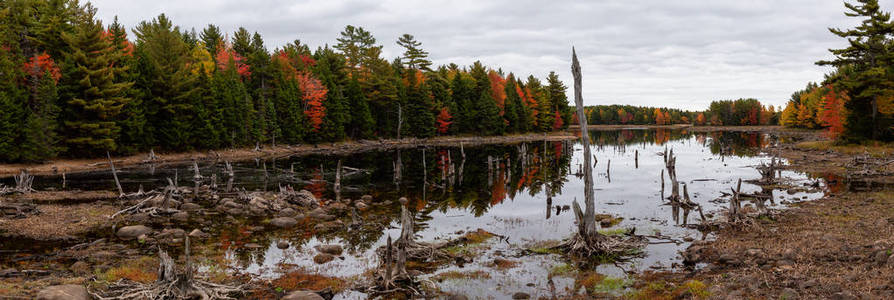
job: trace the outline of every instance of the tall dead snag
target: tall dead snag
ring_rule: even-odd
[[[632,237],[628,241],[621,237],[609,237],[598,232],[595,217],[595,194],[592,171],[590,141],[587,128],[588,128],[582,97],[582,84],[580,64],[573,48],[572,67],[572,73],[574,77],[574,95],[578,119],[581,130],[581,143],[583,147],[584,167],[584,183],[585,209],[582,211],[577,201],[573,201],[573,208],[578,227],[576,232],[573,236],[558,247],[570,254],[582,258],[588,258],[598,255],[622,255],[631,249],[639,247],[641,243],[641,239]]]
[[[119,192],[119,197],[123,197],[126,195],[123,191],[122,187],[118,178],[117,173],[112,160],[109,152],[107,152],[107,156],[111,170],[111,172],[114,178],[117,188]]]
[[[107,291],[97,292],[90,291],[91,296],[101,300],[136,299],[164,300],[171,299],[241,299],[243,288],[239,286],[231,286],[209,282],[195,278],[195,273],[191,262],[189,240],[188,235],[185,240],[185,248],[184,252],[185,266],[178,268],[172,258],[163,250],[159,249],[159,265],[157,279],[154,283],[145,284],[133,282],[126,279],[122,279],[109,285]]]
[[[762,162],[757,168],[757,169],[761,175],[761,183],[770,184],[774,183],[776,179],[777,171],[780,170],[776,157],[773,157],[768,165]]]
[[[197,163],[196,160],[193,160],[193,164],[194,174],[193,178],[194,184],[194,190],[193,188],[194,195],[194,199],[197,200],[199,196],[199,191],[201,184],[203,178],[201,174]]]
[[[342,168],[343,168],[341,159],[339,159],[337,163],[336,171],[336,175],[334,185],[334,190],[336,197],[335,201],[341,201],[341,186]]]

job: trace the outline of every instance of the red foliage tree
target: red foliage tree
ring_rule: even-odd
[[[554,122],[552,126],[553,131],[554,130],[557,130],[561,128],[564,124],[564,122],[562,119],[562,117],[558,111],[555,111],[554,116],[555,121]]]
[[[228,45],[225,44],[220,47],[216,56],[216,60],[218,65],[218,69],[222,71],[226,71],[231,64],[236,68],[237,73],[241,76],[246,77],[250,76],[251,73],[249,65],[246,64],[246,60],[237,53]]]
[[[827,135],[832,138],[836,138],[845,131],[844,105],[849,99],[849,97],[845,91],[836,92],[833,86],[827,86],[827,92],[823,99],[823,109],[820,113],[820,120],[823,126],[827,126]]]
[[[303,94],[304,106],[304,113],[308,120],[314,132],[319,131],[325,115],[325,107],[323,106],[328,90],[322,83],[321,81],[313,77],[307,73],[301,73],[297,75],[299,87]]]
[[[35,78],[42,77],[45,73],[49,72],[50,76],[58,83],[58,81],[61,77],[61,71],[55,64],[54,60],[45,52],[41,54],[36,54],[27,61],[23,66],[24,71],[31,76]]]
[[[452,120],[452,115],[449,113],[448,108],[442,108],[439,113],[436,120],[437,132],[440,134],[445,134],[449,131],[449,127],[452,123],[451,118]]]

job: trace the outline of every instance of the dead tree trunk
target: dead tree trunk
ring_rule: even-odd
[[[125,196],[125,194],[118,178],[117,173],[115,169],[113,161],[111,159],[110,154],[111,153],[107,152],[107,155],[112,173],[118,190],[119,192],[119,198]]]
[[[573,49],[572,71],[574,78],[574,93],[575,101],[579,123],[581,130],[581,143],[583,148],[584,166],[584,187],[585,209],[582,213],[579,205],[575,199],[573,206],[578,225],[578,231],[576,235],[573,239],[577,245],[572,245],[572,249],[588,249],[583,252],[594,252],[590,249],[599,248],[598,244],[602,242],[603,236],[598,233],[595,220],[595,192],[594,187],[591,161],[590,160],[592,156],[588,131],[587,119],[584,110],[582,95],[582,90],[581,69],[576,54]]]
[[[202,179],[202,175],[200,173],[199,168],[196,161],[194,159],[193,161],[194,175],[193,179],[194,183],[194,191],[193,189],[194,195],[194,200],[197,200],[199,196],[199,191],[201,184]]]
[[[342,161],[340,158],[337,163],[336,172],[336,176],[334,186],[334,190],[336,197],[336,201],[340,202],[341,200],[341,187],[342,165]]]

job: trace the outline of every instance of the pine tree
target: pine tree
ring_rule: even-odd
[[[417,70],[410,70],[416,72],[407,74],[407,88],[405,103],[406,126],[403,126],[406,135],[422,138],[434,136],[435,132],[436,119],[433,110],[434,110],[431,96],[426,85],[420,81],[424,80],[421,71]]]
[[[18,160],[22,153],[19,150],[19,137],[21,136],[22,120],[22,104],[26,102],[27,94],[16,84],[22,76],[20,66],[13,54],[6,50],[0,47],[0,161],[10,162]]]
[[[219,47],[223,42],[223,37],[221,33],[220,28],[210,23],[202,32],[199,37],[202,41],[208,53],[218,53]]]
[[[844,30],[833,28],[828,29],[834,34],[849,41],[849,47],[842,49],[833,49],[829,51],[836,57],[831,61],[818,61],[818,65],[830,65],[850,69],[849,76],[840,76],[835,78],[851,97],[844,108],[850,112],[846,121],[849,138],[863,138],[880,139],[884,133],[886,138],[894,137],[889,130],[892,120],[891,116],[881,114],[879,110],[879,100],[889,98],[894,88],[894,75],[889,70],[894,64],[894,53],[890,50],[891,38],[894,34],[894,24],[889,13],[882,11],[877,0],[857,0],[855,4],[845,2],[845,7],[849,10],[844,15],[863,18],[861,24],[852,29]]]
[[[378,57],[377,52],[381,52],[381,46],[375,46],[376,40],[371,33],[367,31],[362,27],[356,27],[348,24],[345,29],[340,33],[341,37],[337,39],[338,43],[335,48],[344,54],[349,71],[352,75],[356,75],[360,67],[375,61],[372,61],[373,56]]]
[[[554,72],[550,72],[547,78],[547,82],[546,93],[553,112],[553,119],[562,119],[560,120],[553,120],[553,124],[557,124],[561,123],[566,125],[559,126],[561,128],[553,128],[553,130],[562,129],[566,128],[571,116],[571,110],[569,107],[568,101],[566,93],[568,88],[559,80],[558,75]]]
[[[371,114],[368,102],[365,95],[361,90],[359,82],[355,79],[351,79],[348,84],[346,91],[346,96],[350,104],[350,113],[351,113],[349,129],[349,134],[352,138],[359,139],[372,139],[374,135],[375,122]]]
[[[196,101],[195,97],[200,97],[195,81],[197,76],[193,74],[189,66],[190,58],[190,46],[186,44],[178,27],[174,26],[169,18],[162,14],[150,22],[141,22],[134,30],[137,43],[136,47],[139,61],[141,65],[137,85],[141,89],[144,96],[143,106],[147,121],[145,129],[148,143],[150,147],[158,145],[164,148],[176,150],[190,149],[190,137],[192,120],[194,111],[192,105]]]
[[[521,100],[517,92],[516,80],[513,74],[510,73],[506,80],[504,91],[506,98],[504,106],[504,116],[503,116],[507,123],[507,132],[521,132],[524,130],[520,123]]]
[[[72,52],[66,54],[66,65],[64,77],[65,103],[64,109],[65,141],[70,152],[82,155],[96,155],[108,151],[114,151],[118,148],[116,142],[120,129],[116,121],[118,116],[124,107],[130,100],[127,96],[127,90],[134,84],[124,80],[123,75],[127,67],[113,64],[120,55],[104,36],[104,29],[101,23],[95,19],[95,9],[88,7],[72,34],[63,33],[63,38]]]
[[[60,149],[58,145],[58,137],[56,131],[57,120],[56,119],[59,109],[56,105],[58,95],[57,93],[56,82],[50,72],[45,72],[37,82],[37,85],[32,87],[34,91],[30,102],[25,108],[24,114],[25,118],[20,147],[21,151],[21,155],[20,159],[27,161],[40,161],[55,157]]]
[[[346,136],[345,131],[345,127],[350,121],[350,115],[348,111],[348,101],[344,95],[343,86],[347,79],[347,75],[344,70],[345,62],[342,56],[333,51],[329,47],[317,49],[314,57],[317,62],[315,72],[320,78],[328,91],[324,105],[326,113],[322,125],[324,129],[322,135],[324,140],[333,141],[343,140]]]
[[[405,49],[402,58],[401,56],[402,61],[408,69],[415,69],[428,70],[432,63],[427,58],[429,53],[421,49],[421,43],[415,40],[415,36],[408,34],[404,34],[398,39],[397,44]]]
[[[466,74],[458,73],[454,75],[451,87],[452,92],[451,97],[452,106],[448,106],[449,110],[453,113],[454,119],[454,133],[463,133],[472,132],[475,122],[470,112],[471,109],[473,93],[472,88],[473,83],[468,79]]]

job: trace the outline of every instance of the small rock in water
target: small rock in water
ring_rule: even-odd
[[[317,294],[313,292],[307,291],[295,291],[281,298],[281,300],[324,300],[324,298]]]
[[[296,213],[297,212],[293,209],[289,207],[283,209],[278,212],[278,216],[291,217],[295,215]]]
[[[373,198],[371,195],[363,195],[360,200],[366,203],[372,202]]]
[[[135,225],[131,226],[127,226],[120,228],[116,234],[120,239],[127,240],[135,239],[141,235],[147,234],[153,231],[152,229],[143,225]]]
[[[397,200],[403,205],[406,205],[408,203],[408,199],[406,197],[402,197]]]
[[[40,300],[86,300],[91,299],[88,294],[86,288],[80,285],[57,285],[55,286],[50,286],[40,291],[37,295],[35,299]]]
[[[322,253],[315,256],[314,255],[313,261],[318,264],[324,264],[334,260],[334,256],[328,254]]]
[[[209,235],[205,233],[198,229],[194,229],[194,230],[190,232],[188,236],[192,238],[196,238],[201,239],[205,238]]]
[[[691,242],[695,239],[689,236],[687,236],[683,238],[683,241],[687,242]]]
[[[70,268],[70,270],[77,275],[86,275],[91,273],[90,267],[88,263],[84,261],[76,261]]]
[[[270,224],[279,228],[289,228],[294,226],[297,224],[297,220],[293,218],[289,217],[278,217],[278,218],[271,219]]]
[[[186,222],[188,220],[189,216],[189,214],[188,213],[184,211],[181,211],[174,214],[173,214],[171,218],[176,221],[182,222]]]
[[[319,245],[315,247],[316,250],[322,253],[328,254],[336,256],[341,255],[343,252],[343,248],[341,245],[333,244],[329,244],[325,245]]]
[[[795,290],[791,288],[786,288],[780,293],[779,297],[780,299],[791,300],[796,300],[800,299],[800,294]]]
[[[185,203],[180,206],[180,209],[184,211],[196,211],[201,209],[202,208],[200,205],[193,203]]]
[[[286,241],[279,241],[277,244],[277,248],[280,249],[288,249],[290,246],[288,242]]]
[[[513,293],[512,299],[520,300],[523,299],[529,299],[530,297],[531,296],[527,293],[522,292],[518,292],[514,294]]]

